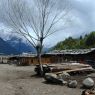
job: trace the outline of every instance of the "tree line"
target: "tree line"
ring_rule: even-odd
[[[63,41],[56,43],[58,44],[54,46],[53,49],[59,49],[57,50],[68,49],[82,49],[95,48],[95,31],[94,31],[90,33],[85,35],[86,36],[81,36],[77,38],[69,37]]]

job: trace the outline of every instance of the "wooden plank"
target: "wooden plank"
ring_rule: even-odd
[[[59,72],[55,72],[55,74],[61,74],[63,72],[71,73],[74,72],[80,72],[85,71],[83,72],[90,71],[94,71],[94,69],[90,68],[77,68],[79,69],[68,70]]]

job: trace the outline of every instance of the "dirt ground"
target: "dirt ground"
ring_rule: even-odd
[[[72,89],[73,88],[69,88],[65,86],[50,84],[46,84],[44,79],[43,78],[39,78],[35,76],[34,67],[35,66],[31,66],[19,67],[15,66],[6,64],[0,64],[0,95],[81,95],[82,89],[79,88],[79,87]],[[77,77],[78,80],[82,79],[81,77]]]

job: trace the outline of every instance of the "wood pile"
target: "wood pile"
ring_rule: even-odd
[[[77,64],[74,63],[74,64],[69,63],[71,64],[55,64],[47,65],[43,65],[44,73],[44,74],[47,73],[52,73],[59,74],[63,72],[66,72],[70,74],[74,74],[87,73],[95,71],[94,70],[90,65],[84,64],[75,63]],[[40,67],[38,64],[35,69],[35,71],[38,75],[40,71]]]

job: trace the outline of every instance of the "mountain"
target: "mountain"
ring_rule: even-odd
[[[15,36],[13,37],[12,37],[9,39],[5,41],[18,51],[18,53],[29,52],[35,53],[35,49],[33,48],[34,47],[25,42],[23,42],[23,40]]]
[[[34,46],[32,46],[28,43],[26,41],[22,41],[24,40],[22,39],[17,36],[7,36],[8,39],[5,39],[6,37],[5,38],[1,36],[0,39],[0,54],[3,54],[1,53],[6,54],[15,54],[26,53],[30,52],[28,53],[32,52],[30,53],[36,53],[36,50],[32,47]],[[48,48],[44,47],[43,50],[44,52],[48,52]],[[2,37],[2,38],[1,39],[1,37]]]
[[[60,42],[55,45],[52,49],[62,50],[63,49],[84,49],[91,48],[95,48],[95,31],[91,32],[90,34],[86,34],[84,37],[80,36],[79,38],[75,38],[69,37],[63,41]]]
[[[17,50],[14,48],[9,44],[1,38],[0,39],[0,54],[4,54],[8,55],[13,54],[17,54]]]

